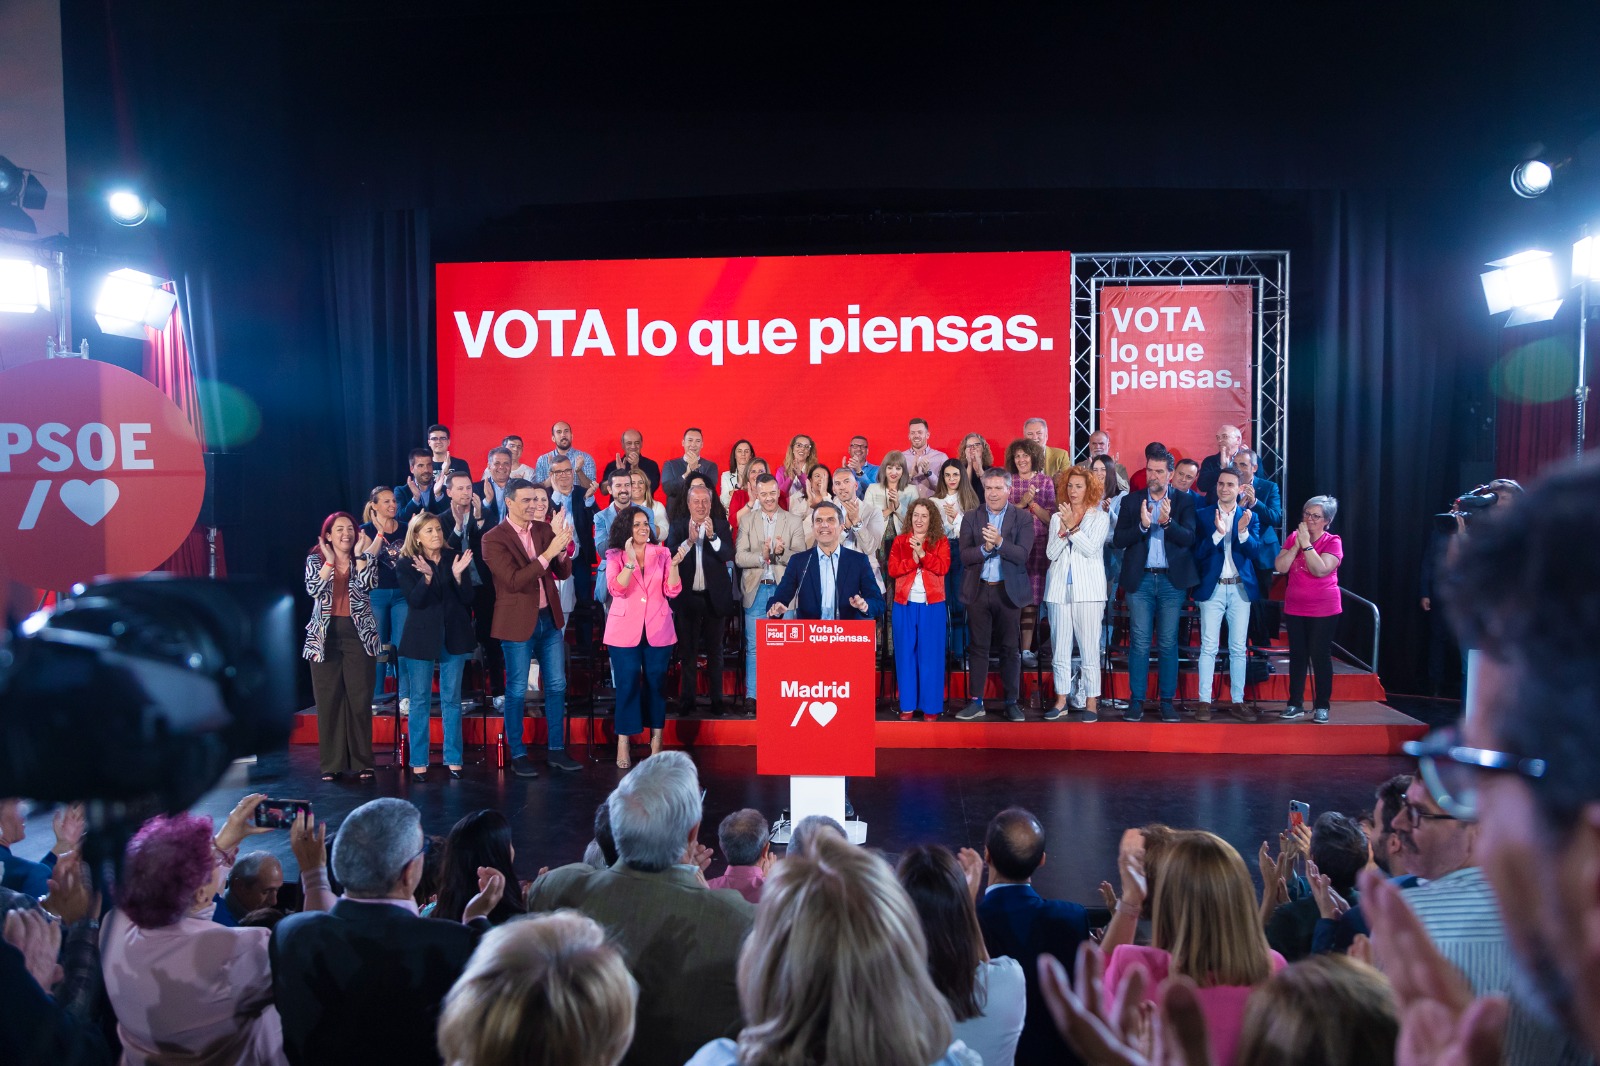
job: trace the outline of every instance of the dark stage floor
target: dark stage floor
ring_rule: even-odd
[[[1402,757],[1344,756],[1333,757],[1031,752],[1019,751],[881,750],[877,778],[851,780],[851,799],[870,826],[868,844],[892,853],[914,843],[933,842],[981,848],[986,821],[999,809],[1015,802],[1041,816],[1051,837],[1048,862],[1035,880],[1042,893],[1097,904],[1097,883],[1114,877],[1115,852],[1122,829],[1151,821],[1208,828],[1235,844],[1254,871],[1254,849],[1283,826],[1289,799],[1306,800],[1315,813],[1325,810],[1370,811],[1374,786],[1389,775],[1410,769],[1411,761]],[[578,861],[589,839],[593,811],[622,773],[609,764],[586,764],[583,773],[555,775],[541,767],[541,777],[527,781],[472,766],[462,781],[452,781],[437,767],[426,785],[399,781],[401,771],[381,769],[375,783],[319,782],[315,747],[295,746],[252,767],[237,767],[226,784],[206,796],[196,809],[220,820],[246,790],[313,800],[319,817],[333,824],[368,797],[397,794],[419,805],[429,832],[444,834],[459,816],[481,807],[499,807],[515,826],[518,871],[530,878],[540,866]],[[715,826],[727,813],[749,805],[774,818],[787,803],[787,779],[756,776],[754,748],[702,748],[695,756],[707,796],[701,841],[715,848]],[[29,837],[16,851],[35,858],[52,844],[47,811],[29,820]],[[252,843],[281,856],[289,878],[297,876],[285,833],[257,836]]]

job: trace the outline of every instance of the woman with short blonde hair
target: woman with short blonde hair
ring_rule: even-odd
[[[1281,1063],[1311,1063],[1329,1066],[1393,1066],[1399,1032],[1398,1010],[1393,990],[1387,978],[1374,968],[1345,955],[1327,954],[1313,956],[1282,970],[1252,995],[1245,1015],[1236,1066],[1274,1066]]]
[[[789,498],[794,492],[794,486],[797,481],[800,486],[799,492],[803,495],[810,468],[817,463],[814,440],[806,434],[800,433],[793,436],[784,454],[783,460],[778,469],[773,472],[779,483],[780,505],[789,510]]]
[[[571,909],[514,920],[485,935],[445,1000],[438,1025],[439,1052],[449,1066],[616,1066],[633,1040],[638,987],[617,949],[606,942],[604,930],[594,920]]]
[[[1147,999],[1154,1004],[1156,991],[1169,976],[1186,976],[1195,982],[1208,1026],[1213,1062],[1234,1063],[1247,1002],[1253,990],[1286,964],[1282,956],[1268,948],[1250,876],[1243,860],[1230,844],[1209,832],[1190,830],[1175,833],[1162,853],[1152,901],[1152,946],[1121,945],[1115,948],[1106,967],[1104,986],[1109,996],[1130,967],[1141,966],[1148,974]]]
[[[880,857],[852,845],[835,833],[818,834],[802,853],[788,856],[764,884],[761,904],[740,956],[738,984],[745,1025],[736,1042],[725,1038],[703,1046],[687,1066],[801,1066],[820,1062],[835,1066],[967,1066],[980,1060],[962,1042],[951,1043],[952,1017],[950,1007],[929,976],[926,943],[919,916],[888,865]]]

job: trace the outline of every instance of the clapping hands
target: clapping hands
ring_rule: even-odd
[[[472,561],[473,557],[473,553],[470,549],[466,549],[459,555],[455,559],[452,564],[452,572],[456,579],[460,579]]]

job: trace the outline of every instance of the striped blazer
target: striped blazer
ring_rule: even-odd
[[[1044,603],[1068,603],[1068,572],[1071,576],[1071,601],[1102,602],[1107,599],[1107,584],[1103,550],[1110,528],[1110,519],[1106,512],[1096,507],[1087,511],[1076,533],[1069,538],[1059,536],[1062,520],[1060,510],[1052,515],[1047,534],[1046,553],[1050,563],[1045,579]]]
[[[305,567],[305,587],[313,602],[311,618],[306,628],[306,639],[302,654],[304,659],[319,662],[324,660],[326,637],[333,605],[333,574],[325,579],[320,575],[324,559],[320,551],[312,551],[307,557]],[[380,646],[376,622],[370,606],[370,592],[377,578],[378,566],[371,562],[364,568],[352,568],[349,589],[351,616],[367,654],[377,656]]]

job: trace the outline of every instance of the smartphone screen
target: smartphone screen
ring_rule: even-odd
[[[254,824],[258,827],[274,829],[288,829],[302,812],[310,814],[312,810],[311,801],[286,799],[267,799],[258,803],[254,816]]]

